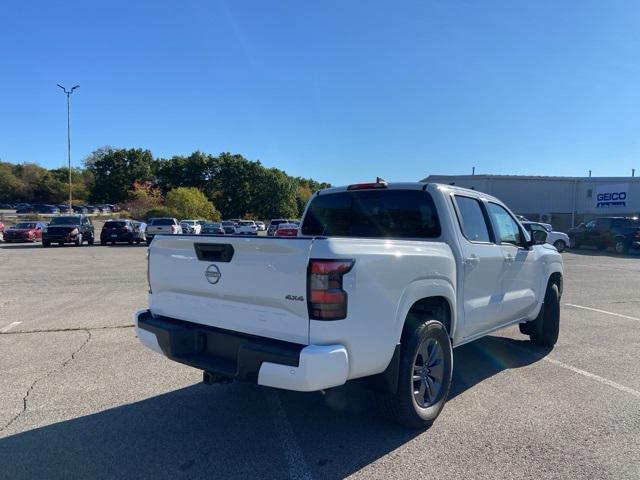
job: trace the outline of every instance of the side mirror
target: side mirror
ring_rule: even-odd
[[[539,230],[535,230],[531,232],[532,245],[540,245],[546,243],[547,237],[547,233],[543,231]]]

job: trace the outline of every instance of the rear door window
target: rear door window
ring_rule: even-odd
[[[160,219],[156,219],[152,220],[151,225],[158,226],[165,226],[174,225],[175,223],[173,219],[166,219],[162,218]]]
[[[316,196],[309,207],[302,226],[302,235],[316,235],[385,238],[435,238],[440,236],[440,224],[436,209],[431,196],[422,190],[365,190],[334,193]]]
[[[491,242],[489,230],[485,216],[479,201],[474,198],[458,195],[454,195],[460,216],[459,221],[462,233],[470,242]]]

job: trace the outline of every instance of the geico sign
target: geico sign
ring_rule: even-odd
[[[627,192],[622,191],[618,192],[614,192],[598,193],[597,198],[596,207],[617,206],[626,206]]]
[[[607,201],[622,201],[626,200],[627,194],[626,192],[612,192],[608,193],[601,193],[597,195],[597,198],[598,202]]]

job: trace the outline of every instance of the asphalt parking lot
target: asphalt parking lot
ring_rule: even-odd
[[[37,478],[332,478],[477,478],[640,479],[640,257],[588,251],[564,254],[566,270],[560,341],[552,351],[532,347],[514,327],[454,350],[454,385],[448,403],[434,426],[425,432],[407,431],[378,417],[371,396],[355,384],[321,394],[303,394],[271,390],[244,384],[204,386],[200,372],[169,361],[139,345],[132,329],[132,312],[146,306],[145,246],[42,248],[38,245],[0,244],[0,395],[0,479]]]

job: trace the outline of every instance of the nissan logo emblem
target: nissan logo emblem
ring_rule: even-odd
[[[221,277],[221,273],[219,269],[216,264],[212,264],[207,267],[207,268],[205,272],[205,277],[209,283],[213,284],[217,284],[219,281]]]

